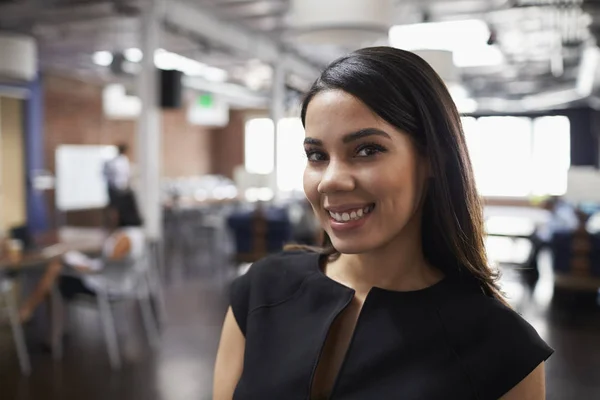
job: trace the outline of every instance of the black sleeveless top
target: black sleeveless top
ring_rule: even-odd
[[[329,399],[358,400],[389,399],[416,400],[496,400],[511,389],[554,352],[524,319],[497,300],[487,296],[474,285],[447,277],[438,283],[422,290],[402,292],[374,288],[369,292],[360,314],[346,355]],[[234,400],[306,400],[310,398],[311,386],[318,361],[332,322],[352,300],[354,291],[326,276],[320,269],[320,255],[315,253],[287,252],[268,257],[254,264],[247,273],[234,281],[231,291],[231,306],[238,324],[246,339],[243,372],[234,394]]]

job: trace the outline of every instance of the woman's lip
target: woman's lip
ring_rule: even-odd
[[[361,227],[368,221],[372,214],[376,210],[374,210],[369,213],[361,218],[357,220],[352,220],[345,222],[339,222],[329,215],[329,220],[331,229],[335,232],[341,233],[344,232],[355,230]]]
[[[338,206],[325,206],[324,209],[329,212],[340,213],[359,209],[363,209],[375,203],[357,203],[355,204],[350,204]]]

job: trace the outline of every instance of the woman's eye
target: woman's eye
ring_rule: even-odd
[[[372,156],[376,154],[381,153],[385,151],[381,146],[371,145],[366,145],[359,148],[356,154],[359,157],[367,157]]]
[[[306,154],[308,161],[313,162],[325,161],[326,157],[324,153],[320,151],[310,150],[306,150]]]

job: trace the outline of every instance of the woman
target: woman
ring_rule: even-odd
[[[90,258],[80,252],[68,252],[64,257],[64,262],[78,273],[77,277],[66,274],[60,278],[60,289],[63,297],[69,300],[78,294],[85,294],[92,295],[101,288],[117,294],[126,286],[132,283],[128,274],[117,273],[109,280],[112,284],[108,287],[104,287],[107,281],[104,277],[93,276],[104,268],[106,262],[133,261],[140,259],[143,255],[145,246],[145,237],[142,227],[142,223],[133,194],[123,194],[120,199],[116,215],[117,221],[116,228],[105,240],[102,251],[102,258],[98,259]]]
[[[93,259],[81,253],[73,251],[68,252],[64,255],[63,260],[55,260],[51,262],[32,293],[19,309],[21,323],[28,322],[39,305],[47,299],[58,278],[61,294],[68,300],[78,294],[87,294],[92,295],[104,282],[93,275],[102,269],[106,260],[117,261],[124,261],[130,259],[138,259],[143,253],[145,244],[143,231],[141,227],[142,222],[133,195],[124,195],[114,217],[116,221],[110,225],[117,228],[108,236],[103,245],[101,259]],[[79,277],[64,274],[64,263],[78,272]],[[128,282],[119,282],[118,287]]]
[[[481,399],[544,399],[544,361],[554,352],[539,337],[534,329],[504,303],[486,259],[483,239],[482,214],[458,113],[444,83],[426,62],[410,52],[384,47],[361,49],[330,64],[314,84],[303,103],[301,116],[306,132],[305,145],[308,161],[304,176],[304,190],[325,233],[324,249],[318,252],[301,251],[287,252],[261,260],[234,282],[215,367],[214,400],[233,399]]]

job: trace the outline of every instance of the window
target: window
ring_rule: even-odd
[[[248,173],[257,174],[269,174],[273,172],[274,156],[274,128],[272,120],[267,118],[258,118],[249,120],[245,123],[245,168]]]
[[[469,117],[463,118],[463,128],[473,167],[476,182],[479,192],[485,196],[506,196],[517,197],[551,195],[560,195],[566,193],[567,175],[570,164],[570,126],[568,118],[563,116],[549,116],[534,119],[509,116],[505,117],[482,117],[477,119]]]
[[[277,184],[278,190],[283,192],[302,191],[304,186],[302,180],[306,162],[303,145],[304,131],[300,118],[285,118],[278,121],[277,146]],[[274,128],[272,120],[267,118],[251,119],[246,123],[245,132],[245,167],[247,172],[257,174],[272,174],[274,166],[274,157],[273,153],[274,145]]]
[[[535,119],[533,123],[533,128],[532,179],[532,194],[537,195],[561,195],[566,193],[568,173],[570,166],[570,122],[568,118],[563,116],[549,116]]]
[[[532,119],[523,117],[496,116],[479,118],[465,117],[462,120],[467,145],[472,163],[477,187],[480,193],[485,196],[514,197],[561,195],[567,191],[567,175],[570,164],[570,124],[568,118],[563,116],[549,116]],[[279,121],[277,149],[277,188],[283,192],[302,191],[302,177],[306,162],[302,144],[304,136],[304,130],[299,118],[285,118]],[[260,174],[269,174],[273,172],[274,164],[274,124],[269,118],[259,118],[247,121],[245,136],[245,168],[249,173]]]
[[[277,159],[277,185],[279,190],[284,192],[299,191],[303,191],[303,175],[306,164],[306,157],[303,146],[304,136],[304,130],[300,118],[285,118],[280,120],[278,126]]]

